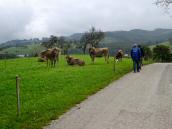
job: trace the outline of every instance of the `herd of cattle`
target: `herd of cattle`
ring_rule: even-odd
[[[56,47],[54,48],[48,49],[44,51],[43,50],[40,54],[39,61],[43,62],[47,62],[47,66],[55,67],[57,61],[59,60],[60,50],[60,49]],[[98,57],[103,57],[105,58],[105,62],[109,63],[109,49],[107,48],[97,48],[91,47],[90,49],[89,47],[89,52],[92,62],[94,63],[95,58]],[[68,55],[66,57],[67,64],[70,65],[75,65],[84,66],[85,64],[86,63],[82,60]],[[118,61],[122,60],[123,56],[124,55],[122,50],[118,50],[117,54],[114,57],[115,60]]]

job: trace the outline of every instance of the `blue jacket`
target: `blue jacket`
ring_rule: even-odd
[[[131,56],[133,60],[140,61],[141,56],[141,52],[140,48],[136,47],[133,47],[131,50]]]

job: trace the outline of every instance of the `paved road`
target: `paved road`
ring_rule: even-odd
[[[145,66],[141,72],[136,74],[132,73],[128,74],[122,78],[115,82],[111,84],[107,88],[88,98],[88,99],[65,114],[58,120],[54,121],[48,126],[43,129],[172,129],[172,64],[162,64],[158,63],[146,66]]]

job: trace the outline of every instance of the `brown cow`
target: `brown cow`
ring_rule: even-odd
[[[55,67],[56,62],[59,60],[60,49],[58,48],[51,48],[53,49],[48,49],[44,51],[43,50],[40,54],[40,59],[43,58],[41,59],[46,60],[47,64],[47,66],[49,66],[51,63],[51,67]],[[50,59],[50,64],[48,62]]]
[[[72,57],[68,55],[67,54],[66,59],[67,63],[70,65],[75,65],[84,66],[85,64],[85,62],[77,58]]]
[[[100,57],[104,56],[105,57],[105,61],[108,63],[109,63],[108,58],[109,60],[109,49],[107,48],[97,48],[91,47],[93,48],[89,48],[89,53],[93,63],[94,63],[95,56],[96,57]]]
[[[119,50],[118,51],[115,57],[116,58],[116,62],[121,61],[122,61],[123,56],[124,54],[122,50],[121,49]]]
[[[39,57],[38,60],[38,62],[46,62],[47,60],[45,58]]]

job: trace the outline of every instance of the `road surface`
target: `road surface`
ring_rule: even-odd
[[[145,66],[140,73],[130,73],[118,80],[114,82],[107,87],[96,94],[90,97],[86,100],[72,109],[57,120],[51,122],[48,126],[44,127],[44,129],[172,129],[172,64],[167,64],[157,63],[151,65]]]

